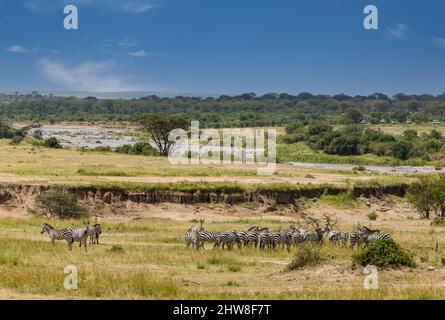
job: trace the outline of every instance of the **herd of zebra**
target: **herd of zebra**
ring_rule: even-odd
[[[276,232],[270,232],[270,229],[266,227],[261,228],[254,226],[245,231],[229,230],[221,232],[207,232],[201,225],[189,228],[185,234],[184,239],[187,247],[191,246],[196,249],[203,249],[206,242],[210,242],[214,244],[213,248],[226,248],[231,251],[235,245],[240,249],[243,247],[254,247],[262,250],[267,249],[271,250],[279,247],[286,248],[289,252],[292,247],[304,243],[323,244],[326,237],[331,244],[347,246],[349,241],[350,248],[358,247],[362,245],[366,247],[369,243],[384,240],[392,240],[390,234],[377,230],[373,230],[365,226],[357,225],[351,233],[344,231],[334,231],[331,226],[327,225],[322,228],[317,226],[312,232],[306,227],[297,227],[293,224],[287,229]]]
[[[54,247],[54,245],[56,240],[64,240],[68,243],[68,247],[71,252],[72,246],[74,242],[79,242],[79,247],[81,248],[83,243],[86,252],[87,248],[88,237],[90,240],[90,244],[99,244],[99,237],[102,232],[100,224],[94,224],[93,226],[89,226],[89,223],[85,223],[81,228],[69,227],[65,229],[57,230],[47,223],[44,223],[42,228],[41,233],[42,234],[46,232],[49,236]]]

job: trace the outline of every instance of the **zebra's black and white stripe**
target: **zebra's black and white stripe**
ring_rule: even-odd
[[[74,242],[79,242],[79,247],[81,247],[83,243],[84,245],[85,251],[87,251],[87,244],[89,225],[85,224],[83,227],[77,228],[73,227],[69,227],[68,230],[71,232],[72,236]]]
[[[53,245],[54,247],[56,239],[57,240],[65,240],[68,244],[68,246],[69,250],[72,250],[72,245],[74,241],[73,238],[71,231],[67,229],[58,230],[54,228],[50,225],[46,223],[44,223],[41,232],[41,234],[47,232],[50,238]]]
[[[380,232],[380,230],[372,230],[366,227],[363,227],[363,241],[366,247],[370,243],[379,241],[392,240],[390,235],[388,233]]]
[[[100,224],[94,224],[92,227],[88,228],[88,235],[90,239],[90,244],[99,244],[99,237],[102,232]]]

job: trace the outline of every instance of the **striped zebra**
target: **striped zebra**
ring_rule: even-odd
[[[319,244],[322,244],[325,231],[325,228],[321,228],[317,227],[314,232],[309,232],[305,235],[304,240],[306,242],[311,242]]]
[[[41,232],[41,234],[47,232],[49,236],[54,247],[56,239],[57,240],[64,240],[68,243],[68,247],[71,252],[72,248],[72,245],[74,241],[71,232],[67,229],[58,230],[54,228],[50,225],[46,223],[44,223]]]
[[[287,230],[283,230],[277,233],[272,234],[271,236],[273,240],[273,248],[276,249],[277,247],[281,245],[283,250],[286,246],[287,251],[289,252],[291,247],[292,241],[292,235],[294,231],[295,230],[289,229]]]
[[[267,228],[262,228],[264,229],[260,229],[259,236],[259,246],[261,250],[263,250],[267,247],[270,249],[272,249],[272,244],[273,246],[271,235],[269,233],[269,229]]]
[[[195,246],[196,240],[196,233],[200,231],[204,230],[204,228],[200,226],[194,226],[196,227],[192,227],[187,230],[184,235],[184,240],[187,247],[188,249],[192,243],[194,247]]]
[[[81,249],[83,243],[84,245],[85,250],[87,253],[87,246],[88,232],[89,228],[90,228],[88,224],[84,224],[84,226],[79,228],[70,227],[67,229],[71,232],[72,236],[74,242],[79,242],[79,246]]]
[[[350,247],[352,249],[353,249],[355,245],[357,248],[363,243],[364,237],[364,232],[360,226],[358,226],[354,228],[353,232],[349,235]]]
[[[340,233],[339,233],[335,231],[329,231],[329,232],[327,236],[328,239],[331,244],[339,244],[340,240]]]
[[[303,242],[304,242],[304,235],[301,234],[299,230],[297,230],[293,232],[291,238],[292,236],[292,244],[297,245]]]
[[[88,235],[90,239],[90,244],[99,244],[99,237],[101,233],[102,233],[100,224],[94,224],[92,227],[88,228]]]
[[[391,236],[388,233],[380,232],[380,230],[372,230],[366,227],[363,227],[363,241],[365,245],[365,247],[367,247],[369,243],[375,242],[379,241],[392,240]]]
[[[238,240],[238,245],[240,249],[241,249],[240,245],[244,245],[246,247],[248,245],[249,241],[248,233],[243,231],[236,231],[236,233]]]
[[[340,231],[339,233],[338,231],[338,241],[340,245],[346,246],[348,242],[350,235],[348,232],[344,231]]]
[[[210,232],[202,230],[203,231],[198,231],[196,234],[198,249],[204,249],[204,243],[207,242],[212,242],[216,244],[217,241],[220,233],[216,232]]]
[[[238,238],[235,231],[231,230],[229,230],[220,233],[217,238],[216,247],[220,248],[221,246],[223,250],[226,246],[228,250],[232,250],[235,243],[238,243]]]

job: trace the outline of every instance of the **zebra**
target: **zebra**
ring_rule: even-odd
[[[72,249],[72,245],[74,241],[71,232],[67,229],[58,230],[54,228],[50,225],[46,223],[44,223],[41,232],[41,234],[47,232],[49,236],[54,248],[55,242],[55,240],[63,240],[67,241],[69,250],[71,251]]]
[[[325,228],[323,228],[317,227],[314,232],[309,232],[305,234],[304,241],[307,242],[313,242],[318,244],[322,244],[325,231]]]
[[[365,247],[367,247],[369,243],[375,242],[377,241],[392,240],[390,235],[388,233],[380,232],[380,230],[372,230],[366,227],[363,227],[363,241],[365,245]]]
[[[331,244],[338,244],[340,241],[340,233],[335,231],[329,231],[327,238]]]
[[[91,228],[88,228],[88,234],[90,238],[90,244],[99,244],[99,237],[101,233],[102,233],[100,224],[95,223]]]
[[[357,246],[357,248],[363,243],[364,237],[364,232],[362,228],[358,226],[354,228],[353,232],[349,235],[350,247],[352,249],[355,247],[353,246]]]
[[[235,231],[238,239],[239,245],[238,243],[239,248],[241,248],[240,245],[241,244],[245,246],[245,247],[247,246],[249,241],[248,234],[247,232],[241,231]]]
[[[292,233],[295,232],[291,229],[287,229],[289,230],[283,230],[277,233],[275,233],[271,235],[273,242],[273,248],[275,249],[278,245],[282,245],[282,248],[286,247],[286,248],[289,253],[292,242]]]
[[[340,231],[339,233],[338,231],[338,241],[340,245],[346,246],[349,239],[350,235],[348,232],[344,231]]]
[[[229,230],[223,232],[219,234],[217,238],[216,246],[214,246],[220,248],[218,247],[222,246],[223,251],[225,246],[226,246],[228,250],[232,250],[234,243],[238,243],[238,238],[235,231],[231,230]]]
[[[81,249],[82,244],[84,244],[85,250],[87,253],[87,241],[88,235],[89,225],[84,223],[84,226],[79,228],[70,227],[67,229],[71,232],[74,242],[79,242],[79,246]]]
[[[272,249],[272,238],[270,234],[269,233],[269,229],[267,228],[263,228],[259,230],[259,246],[261,250],[264,250],[266,246],[270,249]]]
[[[300,233],[301,232],[297,230],[293,232],[291,236],[292,242],[295,245],[297,245],[303,242],[304,242],[304,236]]]
[[[198,231],[196,234],[196,240],[198,247],[204,249],[204,243],[207,242],[214,242],[216,245],[216,243],[218,240],[219,233],[217,232],[210,232],[202,230],[203,231]]]
[[[194,247],[195,246],[196,238],[196,233],[204,230],[204,228],[200,226],[194,226],[196,227],[192,227],[187,230],[184,235],[185,245],[186,243],[187,248],[189,248],[192,243]]]

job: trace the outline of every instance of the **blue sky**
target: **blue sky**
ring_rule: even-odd
[[[234,94],[244,92],[281,92],[296,93],[304,91],[320,94],[348,93],[353,94],[388,93],[445,93],[445,1],[438,0],[219,0],[0,0],[0,91],[29,90],[118,91],[153,91]],[[66,31],[63,27],[63,8],[66,3],[76,4],[79,10],[79,30]],[[375,4],[379,10],[379,30],[368,31],[363,28],[363,8],[368,4]]]

